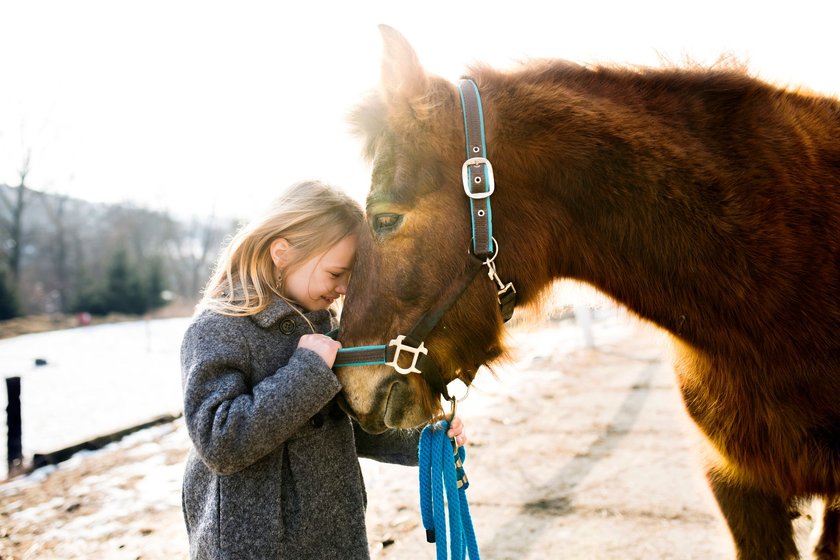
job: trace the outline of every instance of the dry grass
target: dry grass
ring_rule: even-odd
[[[30,315],[0,322],[0,339],[10,338],[21,335],[73,328],[83,326],[83,322],[79,316],[74,314],[58,314]],[[159,319],[163,318],[184,317],[191,316],[195,304],[186,302],[174,302],[144,316],[113,313],[105,316],[91,316],[89,325],[105,324],[139,320],[147,318]]]

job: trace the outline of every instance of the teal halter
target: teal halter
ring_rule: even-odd
[[[336,367],[371,365],[388,365],[399,373],[407,375],[413,373],[421,374],[426,382],[446,399],[451,400],[437,365],[429,357],[424,342],[425,338],[437,324],[443,315],[457,300],[483,265],[488,267],[488,277],[497,284],[497,298],[504,321],[508,321],[512,316],[516,301],[516,291],[512,283],[503,283],[496,273],[494,261],[499,248],[492,234],[492,213],[490,198],[496,188],[492,165],[486,156],[483,112],[478,86],[470,79],[464,79],[458,82],[464,120],[467,159],[462,166],[462,181],[465,194],[469,197],[472,226],[472,254],[468,265],[459,282],[452,283],[440,297],[437,305],[423,316],[407,335],[399,335],[386,345],[363,346],[339,349],[335,363]],[[411,364],[407,367],[399,366],[400,357],[402,353],[411,354]]]

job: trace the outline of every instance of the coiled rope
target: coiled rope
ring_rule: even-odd
[[[459,446],[446,435],[450,423],[444,420],[425,427],[421,434],[419,445],[419,466],[420,500],[422,520],[427,536],[427,541],[436,544],[436,560],[463,560],[467,557],[471,560],[479,560],[479,552],[465,492],[469,485],[463,466],[466,452],[463,446]],[[448,519],[450,550],[451,555],[447,556],[447,511]]]

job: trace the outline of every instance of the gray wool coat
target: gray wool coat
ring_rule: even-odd
[[[300,314],[284,301],[277,299],[265,311],[250,317],[225,316],[206,310],[198,314],[186,331],[181,350],[184,415],[193,446],[187,460],[183,490],[183,507],[192,559],[352,559],[369,557],[365,525],[366,496],[358,455],[394,463],[416,466],[418,433],[390,432],[375,437],[365,433],[336,406],[334,398],[342,388],[334,373],[314,351],[296,348],[299,337],[312,331]],[[328,332],[333,319],[327,310],[305,314],[317,331]]]

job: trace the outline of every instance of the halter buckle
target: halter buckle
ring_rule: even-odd
[[[392,360],[384,363],[386,365],[391,366],[399,373],[405,375],[412,373],[422,374],[420,370],[416,367],[420,354],[428,355],[428,350],[421,341],[419,347],[414,347],[403,343],[406,335],[399,335],[389,342],[389,346],[395,346],[396,348]],[[412,360],[411,365],[407,368],[403,368],[398,363],[401,350],[409,351],[412,355]]]
[[[495,184],[493,170],[492,166],[489,160],[483,157],[475,157],[466,160],[462,166],[462,180],[465,193],[468,197],[475,200],[489,197],[495,191]],[[486,185],[486,191],[480,192],[473,192],[470,180],[469,166],[474,166],[485,165]]]

